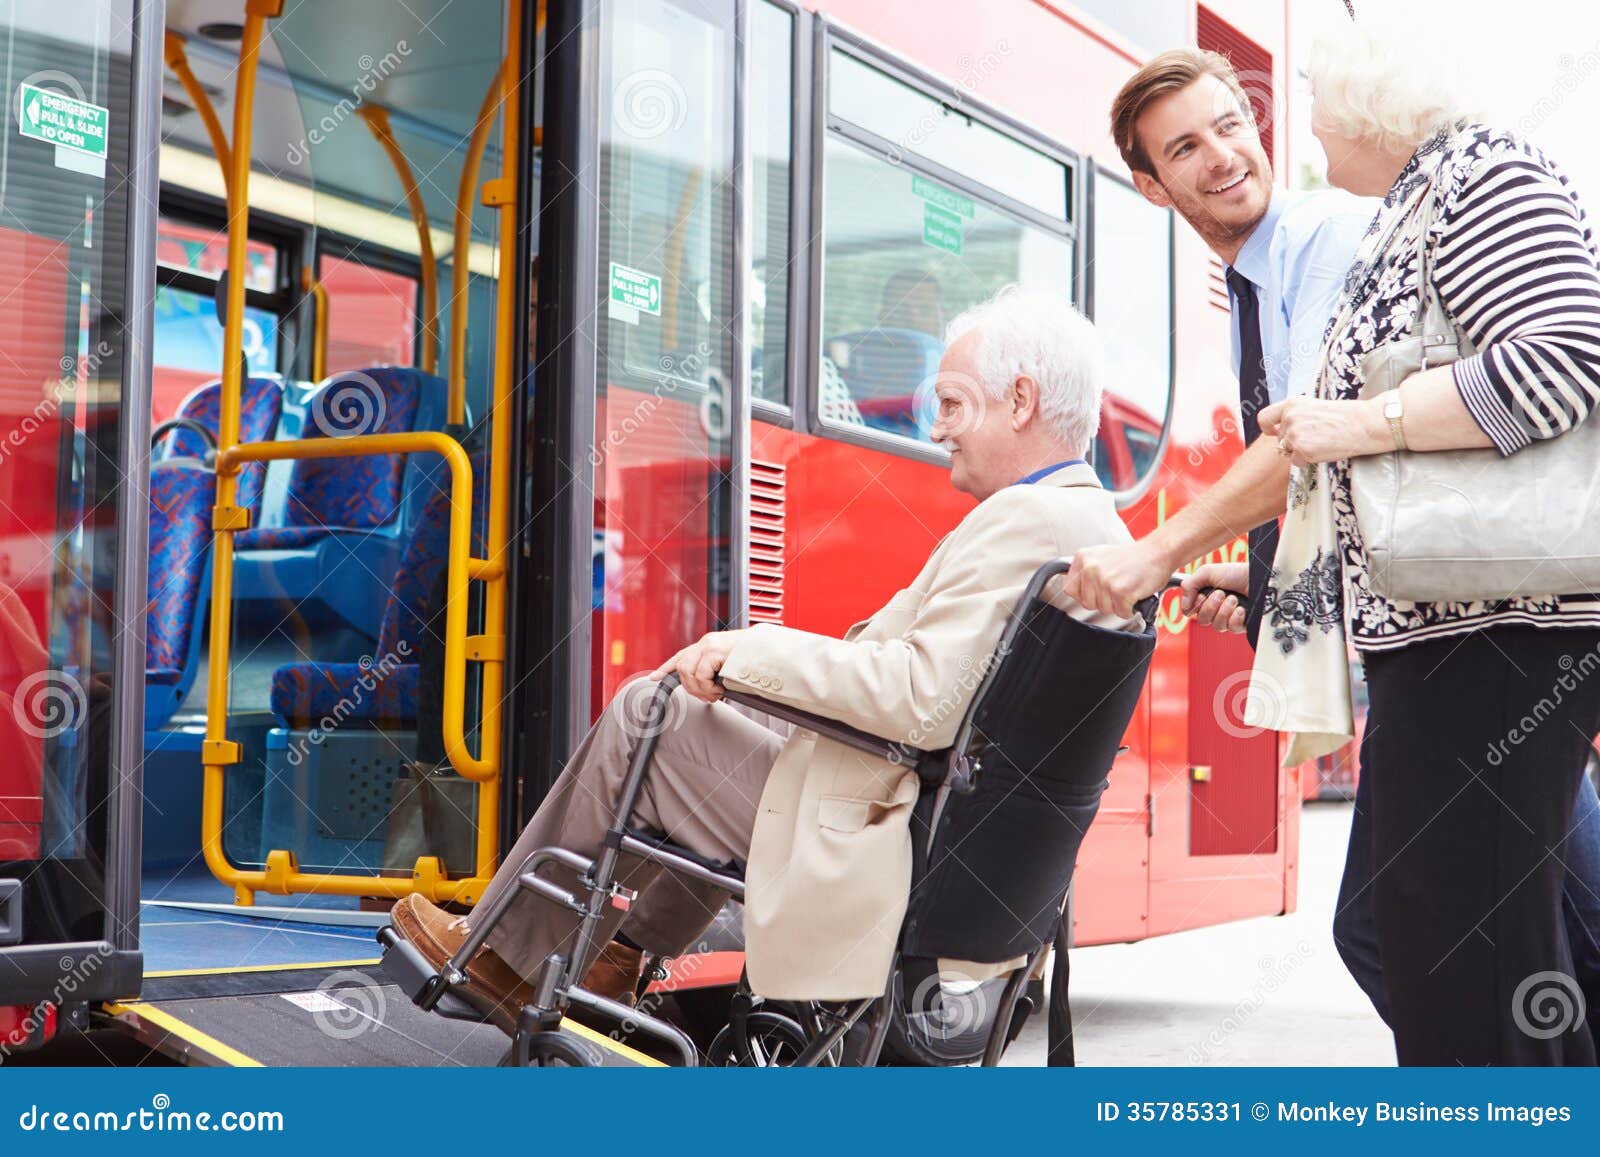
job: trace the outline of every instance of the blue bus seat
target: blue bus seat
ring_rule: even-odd
[[[174,713],[193,683],[202,632],[197,627],[201,595],[210,566],[215,474],[197,459],[174,459],[151,463],[149,557],[147,590],[145,730],[160,729]]]
[[[442,622],[434,619],[444,608],[432,605],[435,588],[448,562],[450,496],[447,487],[439,486],[427,500],[406,545],[385,602],[375,655],[358,662],[298,662],[278,667],[271,680],[270,709],[287,728],[309,729],[330,716],[342,725],[353,723],[389,728],[412,728],[416,723],[421,649],[441,646]],[[480,522],[487,503],[487,465],[482,455],[473,456],[473,552],[481,556],[483,541]]]
[[[295,460],[276,484],[269,473],[262,519],[236,538],[235,593],[240,600],[320,601],[352,627],[374,639],[382,632],[379,618],[408,533],[444,467],[433,454],[395,454],[372,457]],[[319,438],[438,429],[445,426],[448,387],[445,380],[410,367],[378,367],[336,375],[312,389],[302,405],[286,404],[279,426],[281,437]]]
[[[283,389],[279,382],[271,378],[249,377],[242,386],[239,437],[240,442],[272,441],[277,430],[283,406]],[[196,421],[211,431],[214,440],[220,427],[220,381],[196,387],[181,403],[175,416]],[[177,429],[167,434],[156,449],[152,460],[203,459],[209,449],[199,435],[189,430]],[[240,474],[236,504],[250,510],[254,519],[258,517],[266,470],[265,463],[253,463],[244,467]]]

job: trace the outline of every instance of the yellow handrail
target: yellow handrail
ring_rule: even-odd
[[[213,103],[193,73],[188,61],[182,37],[168,30],[164,37],[164,54],[166,63],[176,76],[200,115],[223,173],[225,191],[231,188],[231,159],[229,145]]]
[[[217,469],[234,477],[245,463],[270,461],[432,452],[444,458],[450,473],[450,507],[443,701],[445,744],[462,776],[479,782],[474,876],[463,880],[446,880],[434,856],[420,857],[410,879],[298,871],[292,851],[274,850],[267,855],[265,868],[253,871],[240,868],[228,859],[223,846],[223,765],[215,758],[231,754],[226,763],[239,762],[238,746],[221,740],[231,751],[212,746],[226,720],[227,669],[226,622],[224,626],[220,681],[214,677],[207,707],[206,781],[202,809],[202,843],[208,867],[219,880],[234,888],[238,903],[251,904],[256,890],[285,894],[293,892],[396,897],[420,890],[436,901],[474,902],[493,874],[497,861],[498,815],[498,767],[467,758],[464,732],[466,663],[474,660],[484,665],[484,685],[503,682],[503,650],[497,637],[467,637],[468,581],[478,579],[503,587],[504,562],[471,557],[472,467],[466,452],[456,440],[435,430],[346,437],[233,444],[218,454]],[[226,518],[219,506],[217,520],[218,538],[230,541],[244,520]],[[212,644],[213,662],[219,651],[215,635]]]
[[[421,368],[430,375],[436,372],[437,356],[438,277],[430,224],[426,207],[413,171],[394,135],[386,109],[375,105],[363,105],[358,111],[390,159],[399,179],[418,234],[423,300]]]
[[[329,313],[329,297],[323,284],[313,276],[312,270],[308,267],[302,270],[302,290],[312,297],[314,304],[312,358],[311,368],[312,380],[320,383],[326,376],[326,367]]]
[[[471,241],[471,225],[481,164],[496,107],[500,101],[505,66],[503,62],[487,89],[470,138],[457,191],[452,264],[450,362],[447,422],[459,425],[465,421],[465,376],[470,274],[468,258]]]

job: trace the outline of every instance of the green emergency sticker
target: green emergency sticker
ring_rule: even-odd
[[[961,255],[963,236],[963,218],[948,212],[931,203],[925,205],[922,237],[924,244],[957,255]]]
[[[109,109],[23,82],[20,87],[22,136],[50,144],[103,160],[107,154],[109,131]]]
[[[612,305],[626,307],[659,316],[661,310],[662,282],[660,277],[613,262],[610,265],[610,301]]]
[[[920,176],[912,175],[912,190],[914,194],[930,204],[963,217],[970,218],[975,217],[975,204],[973,200]]]

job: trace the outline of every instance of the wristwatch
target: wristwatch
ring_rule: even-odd
[[[1403,405],[1401,395],[1398,389],[1392,389],[1381,396],[1383,417],[1387,420],[1392,436],[1395,450],[1404,451],[1408,449],[1402,429]]]

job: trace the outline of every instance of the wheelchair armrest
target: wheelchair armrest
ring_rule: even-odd
[[[927,761],[928,754],[908,744],[894,742],[850,726],[838,721],[724,686],[724,700],[771,715],[866,753],[898,765],[914,765],[922,775],[921,765]]]

